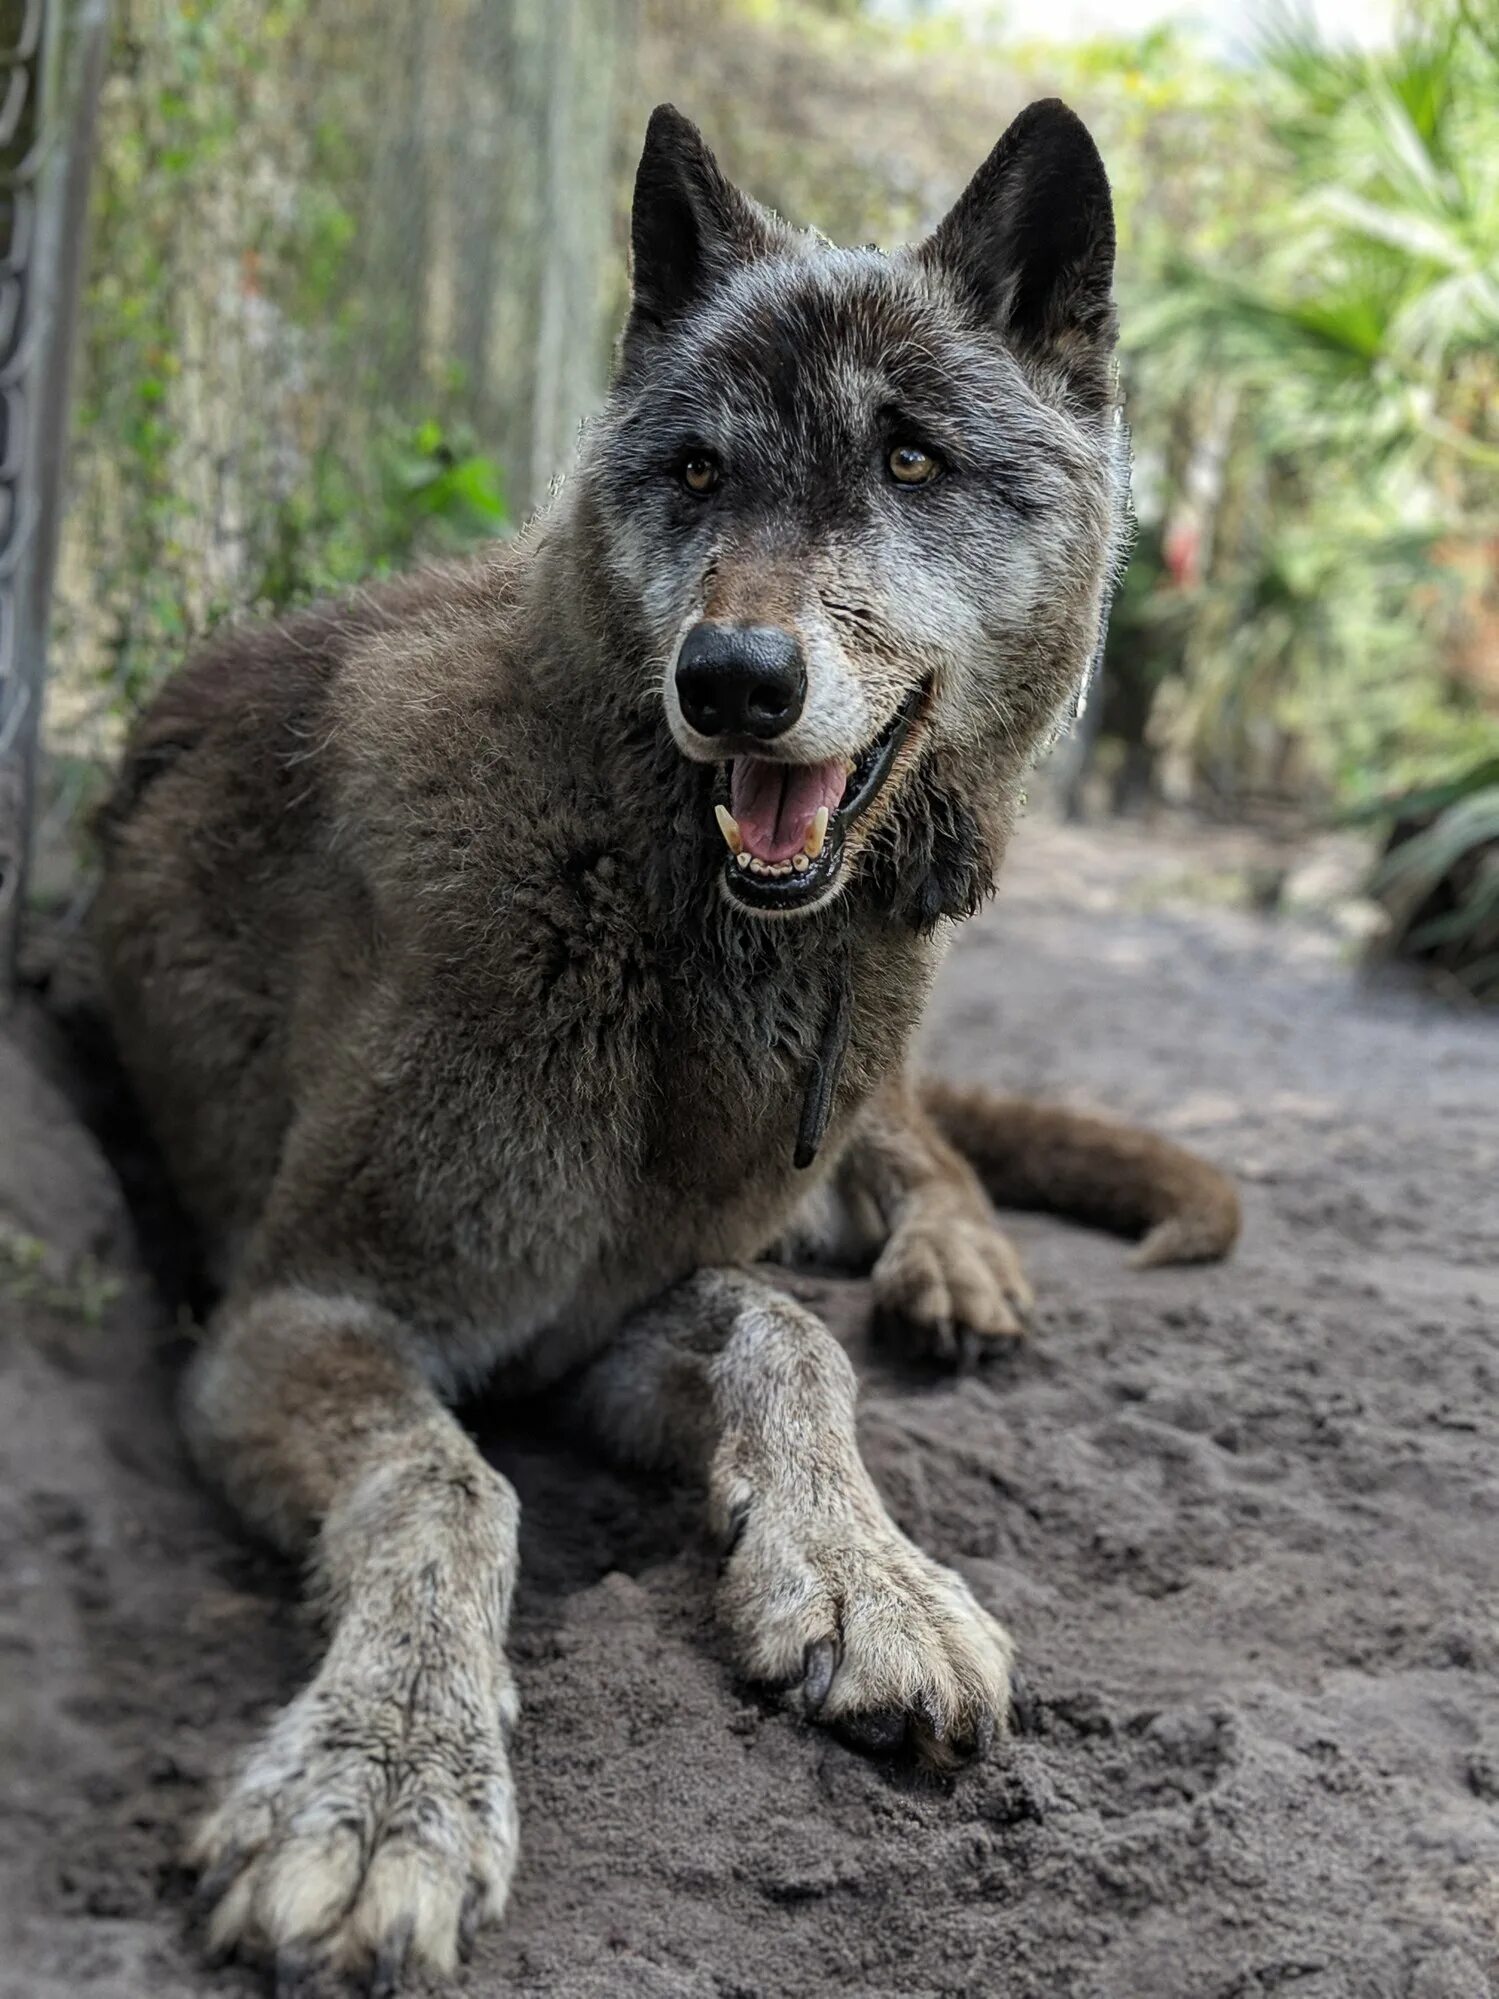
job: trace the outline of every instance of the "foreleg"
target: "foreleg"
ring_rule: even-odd
[[[869,1267],[877,1323],[916,1351],[950,1361],[975,1358],[984,1348],[1019,1336],[1034,1299],[1014,1248],[1002,1229],[975,1169],[938,1130],[908,1078],[898,1075],[870,1102],[841,1160],[835,1178],[818,1191],[787,1249],[792,1258],[825,1249],[832,1259]]]
[[[906,1739],[931,1763],[951,1766],[981,1749],[1008,1718],[1011,1639],[961,1579],[916,1548],[893,1523],[859,1454],[855,1432],[856,1378],[843,1348],[813,1314],[748,1271],[710,1270],[695,1275],[626,1325],[607,1353],[579,1379],[578,1402],[613,1450],[635,1460],[691,1472],[705,1484],[710,1524],[725,1553],[718,1607],[744,1671],[755,1681],[798,1687],[804,1710],[865,1746],[891,1749]]]
[[[448,1972],[472,1928],[503,1906],[517,1850],[516,1809],[505,1745],[518,1708],[502,1648],[516,1573],[517,1504],[511,1488],[484,1460],[426,1383],[402,1326],[359,1300],[291,1288],[266,1290],[224,1310],[187,1382],[187,1434],[198,1459],[248,1521],[290,1552],[304,1555],[330,1639],[313,1683],[279,1714],[247,1758],[195,1843],[213,1947],[271,1957],[288,1988],[324,1964],[373,1973],[376,1991],[393,1990],[407,1964]]]

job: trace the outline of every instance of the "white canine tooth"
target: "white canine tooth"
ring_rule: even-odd
[[[751,857],[747,852],[739,851],[735,856],[737,864],[740,869],[748,869],[751,864]]]
[[[738,823],[725,806],[721,803],[715,805],[714,809],[716,821],[730,851],[733,855],[738,856],[742,853],[744,844]]]
[[[805,851],[810,859],[817,859],[823,850],[829,821],[829,811],[826,804],[818,808],[805,841]]]
[[[799,873],[806,872],[810,865],[809,855],[803,852],[792,856],[792,868]]]

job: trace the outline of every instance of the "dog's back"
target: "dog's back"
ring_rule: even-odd
[[[264,1200],[298,1091],[298,1072],[313,1073],[347,1020],[371,967],[372,912],[354,841],[342,840],[323,752],[340,726],[338,676],[371,640],[452,618],[496,596],[515,555],[493,551],[474,563],[433,568],[271,624],[227,627],[161,689],[133,731],[116,786],[98,819],[107,875],[97,929],[106,1004],[120,1050],[183,1197],[221,1273],[224,1245],[247,1229]]]

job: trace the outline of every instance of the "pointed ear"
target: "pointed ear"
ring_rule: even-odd
[[[777,224],[726,179],[695,125],[670,104],[658,106],[650,118],[635,183],[631,229],[631,308],[621,346],[626,365],[674,321],[701,302],[736,266],[775,247]]]
[[[1104,165],[1084,124],[1058,99],[1034,102],[1015,119],[951,211],[918,251],[921,262],[955,276],[974,308],[1023,357],[1060,366],[1074,395],[1088,409],[1103,408],[1112,398],[1112,355],[1116,332],[1112,292],[1115,237],[1111,197]]]

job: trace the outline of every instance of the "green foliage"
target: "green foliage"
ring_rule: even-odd
[[[0,1224],[0,1296],[14,1307],[32,1305],[58,1316],[79,1321],[90,1329],[98,1329],[123,1289],[120,1279],[86,1254],[64,1267],[42,1239]]]
[[[1253,80],[1259,103],[1223,79],[1257,171],[1208,231],[1162,232],[1145,209],[1127,267],[1123,319],[1138,447],[1162,461],[1161,511],[1209,548],[1197,571],[1158,579],[1159,594],[1187,601],[1191,631],[1153,722],[1179,758],[1231,794],[1261,788],[1355,799],[1388,791],[1392,778],[1420,776],[1499,740],[1492,700],[1455,673],[1457,631],[1472,602],[1455,552],[1480,546],[1499,529],[1499,63],[1462,13],[1430,10],[1380,53],[1332,51],[1291,25],[1267,39]]]
[[[380,377],[377,331],[392,318],[397,283],[369,286],[358,219],[370,180],[369,120],[343,59],[339,18],[303,0],[126,0],[118,10],[114,66],[106,88],[92,212],[93,256],[84,307],[70,509],[62,549],[52,717],[63,748],[103,745],[205,628],[232,611],[278,609],[505,531],[510,526],[499,467],[467,428],[448,417],[449,384],[422,374],[397,383]]]
[[[1397,953],[1437,971],[1476,998],[1499,1002],[1499,753],[1479,759],[1446,780],[1415,791],[1395,803],[1393,832],[1372,886],[1389,909],[1392,922],[1391,946]]]
[[[311,463],[306,477],[277,504],[272,517],[267,559],[250,601],[269,610],[304,602],[410,566],[415,560],[459,553],[480,540],[502,534],[511,526],[500,469],[493,459],[475,450],[471,436],[461,429],[450,434],[431,419],[416,426],[394,425],[372,439],[367,466],[353,468],[336,451],[323,451]]]

